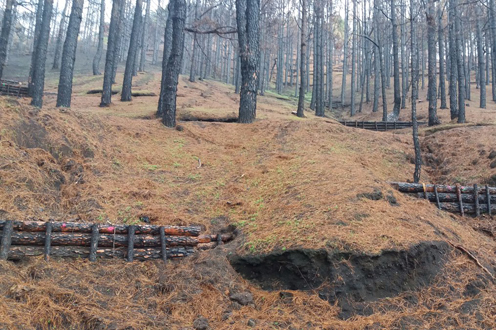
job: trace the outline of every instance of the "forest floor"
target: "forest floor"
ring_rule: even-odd
[[[102,77],[76,76],[72,109],[55,109],[56,80],[49,77],[43,110],[32,109],[28,100],[0,97],[0,215],[4,218],[127,223],[138,223],[140,216],[148,216],[153,224],[187,225],[198,224],[211,234],[235,226],[238,236],[232,243],[165,266],[161,262],[129,263],[122,261],[55,260],[48,263],[36,258],[16,263],[0,263],[0,329],[186,329],[199,328],[200,315],[207,319],[212,329],[323,329],[496,328],[496,287],[487,274],[462,252],[451,248],[450,243],[462,246],[473,253],[492,273],[496,272],[495,221],[487,217],[477,220],[439,211],[433,204],[394,192],[387,182],[411,180],[414,168],[411,130],[381,133],[344,127],[332,118],[318,118],[308,111],[304,120],[293,115],[295,99],[270,92],[259,98],[257,121],[249,125],[224,122],[236,117],[239,98],[232,87],[216,81],[189,82],[185,76],[180,79],[178,98],[179,129],[166,129],[154,115],[159,96],[137,97],[125,104],[115,94],[110,108],[99,108],[100,95],[86,93],[102,86]],[[448,122],[449,110],[440,110],[441,126],[420,128],[425,165],[421,181],[428,183],[496,184],[496,167],[490,156],[496,149],[496,105],[489,101],[487,110],[478,109],[474,90],[467,111],[468,124],[458,125]],[[136,77],[133,90],[158,94],[160,75],[149,71]],[[380,115],[371,113],[367,104],[357,120],[380,120]],[[427,102],[419,102],[419,118],[426,118]],[[401,118],[409,121],[407,108]]]

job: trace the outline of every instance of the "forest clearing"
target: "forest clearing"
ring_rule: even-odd
[[[476,55],[480,51],[469,37],[477,35],[476,13],[491,23],[490,6],[495,0],[467,4],[456,1],[336,1],[184,1],[117,0],[100,2],[37,0],[24,3],[4,0],[3,28],[0,38],[1,92],[0,101],[0,260],[0,292],[0,329],[472,329],[496,329],[496,107],[488,77],[496,73],[492,51],[484,50],[487,67]],[[455,52],[439,56],[425,36],[438,35],[428,16],[440,12],[441,33],[455,43],[460,19],[468,31]],[[16,26],[28,24],[5,39],[6,13],[10,6],[17,7]],[[442,72],[440,62],[460,62],[461,71]],[[484,26],[484,45],[491,48],[490,27]],[[42,52],[43,69],[28,64]],[[470,8],[458,19],[456,7]],[[38,15],[40,35],[33,43]],[[251,17],[260,18],[259,24],[246,23]],[[395,32],[401,51],[394,51]]]

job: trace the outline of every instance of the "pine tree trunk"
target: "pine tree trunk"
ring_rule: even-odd
[[[33,88],[31,105],[41,108],[43,103],[44,84],[45,76],[45,69],[47,54],[48,43],[50,34],[50,24],[53,8],[53,0],[44,0],[42,21],[41,25],[39,39],[37,43],[37,47],[35,65],[33,73],[34,80],[33,81]]]
[[[139,69],[140,73],[145,71],[146,59],[146,55],[148,47],[148,27],[150,19],[150,0],[146,0],[146,10],[145,17],[143,21],[142,27],[141,50]]]
[[[162,114],[162,122],[167,127],[173,128],[176,124],[176,108],[177,88],[183,55],[184,43],[184,31],[187,9],[185,0],[171,0],[172,8],[169,14],[172,16],[172,40],[171,51],[166,63],[162,64],[166,65],[165,74],[165,86],[163,86],[164,94],[162,98],[162,103],[163,109],[158,112]]]
[[[440,124],[439,120],[437,116],[437,96],[436,67],[437,62],[436,61],[436,28],[435,5],[434,0],[429,0],[427,6],[426,21],[427,19],[428,55],[428,90],[429,112],[429,126],[432,126]]]
[[[348,4],[348,0],[345,0],[345,11],[344,32],[343,59],[343,73],[342,78],[341,101],[341,105],[343,108],[345,104],[346,90],[346,78],[348,69],[347,67],[348,45],[349,32],[348,19],[348,11],[349,9]]]
[[[100,19],[99,24],[99,28],[98,41],[97,50],[95,56],[93,60],[93,75],[101,75],[100,69],[100,65],[101,59],[103,52],[104,32],[105,28],[105,0],[101,0]]]
[[[383,112],[382,121],[387,121],[388,114],[387,111],[387,104],[386,83],[387,85],[386,78],[386,72],[384,64],[383,50],[382,46],[382,42],[380,37],[381,35],[379,31],[380,26],[379,25],[379,11],[378,0],[374,0],[374,8],[375,6],[374,14],[375,26],[376,24],[375,33],[375,38],[377,41],[377,45],[379,61],[381,78],[382,101],[383,105]]]
[[[240,123],[252,123],[256,117],[257,95],[258,90],[259,48],[259,32],[260,0],[236,0],[236,14],[238,33],[238,38],[241,61],[242,80],[240,97],[239,120]]]
[[[489,16],[491,35],[491,53],[492,75],[492,97],[493,101],[496,101],[496,44],[496,11],[495,0],[489,0]]]
[[[121,52],[123,48],[122,45],[123,40],[123,36],[125,29],[125,12],[127,0],[123,0],[123,2],[120,7],[120,10],[118,16],[118,20],[116,32],[115,45],[114,55],[115,57],[113,61],[112,76],[112,84],[116,84],[116,76],[118,65],[122,57]]]
[[[298,104],[297,115],[299,117],[304,117],[305,99],[306,73],[306,67],[305,60],[306,62],[307,42],[306,36],[307,24],[307,0],[301,0],[301,15],[302,19],[301,24],[300,48],[301,46],[300,55],[300,84]]]
[[[406,4],[404,0],[401,0],[401,59],[401,82],[402,86],[401,97],[401,109],[406,109],[406,100],[408,91],[407,78],[408,64],[407,59],[406,30]]]
[[[62,15],[59,28],[56,44],[54,56],[54,60],[52,68],[52,70],[58,70],[59,68],[60,58],[64,36],[64,32],[65,28],[67,13],[70,2],[71,1],[66,1]]]
[[[74,69],[79,32],[82,19],[82,15],[84,3],[84,0],[73,0],[71,12],[62,54],[62,60],[56,106],[59,107],[71,107],[72,86]]]
[[[191,82],[195,82],[196,80],[196,61],[195,61],[197,49],[197,34],[193,32],[193,44],[192,57],[190,69],[190,74],[189,81]],[[198,19],[198,14],[199,0],[196,0],[195,9],[195,19],[194,24],[195,26]]]
[[[143,0],[136,0],[135,10],[132,29],[125,70],[123,83],[121,97],[121,101],[131,101],[132,97],[132,85],[133,69],[135,64],[137,49],[138,39],[140,38],[139,33],[141,24],[142,16],[142,8]]]
[[[400,113],[401,101],[400,87],[400,83],[399,70],[400,72],[399,63],[398,36],[397,35],[396,9],[395,0],[391,0],[390,7],[391,5],[391,14],[392,30],[393,52],[394,79],[394,102],[393,113],[394,117],[393,118],[395,122],[398,118]]]
[[[483,47],[482,31],[480,19],[477,19],[476,22],[477,50],[478,60],[479,84],[480,94],[480,108],[486,108],[486,94],[485,65],[486,65]],[[482,17],[482,12],[479,4],[477,4],[476,9],[477,17]]]
[[[173,6],[175,2],[171,0],[168,5],[168,15],[166,23],[165,31],[164,36],[164,44],[162,65],[161,88],[158,107],[156,116],[160,118],[163,114],[162,112],[164,108],[163,99],[165,96],[166,89],[167,65],[171,52],[172,48],[173,32],[173,23],[171,14],[174,10]]]
[[[333,10],[333,0],[329,1],[329,6],[328,10],[329,14],[329,49],[328,47],[329,57],[327,70],[328,80],[328,108],[332,111],[333,103],[333,63],[334,51],[333,18],[332,14]]]
[[[439,5],[437,10],[438,22],[438,33],[439,55],[439,84],[441,104],[440,107],[442,109],[447,109],[446,87],[445,66],[445,60],[444,35],[442,23],[442,19],[443,13],[442,15],[441,5]]]
[[[461,39],[462,30],[461,29],[461,24],[459,15],[458,4],[458,0],[451,0],[454,4],[455,35],[455,39],[457,55],[457,62],[458,84],[458,123],[465,123],[465,81],[464,83],[465,73],[463,59],[463,45]]]
[[[4,12],[2,24],[2,29],[0,37],[0,80],[3,76],[3,71],[6,64],[7,57],[7,53],[9,42],[9,38],[11,33],[13,10],[14,0],[7,0],[6,5]]]
[[[450,102],[450,115],[452,120],[458,117],[458,111],[457,88],[457,76],[458,67],[457,52],[455,36],[455,26],[454,5],[453,0],[449,0],[449,30],[450,70],[449,80],[450,80],[449,88]]]
[[[28,86],[29,96],[33,97],[32,96],[34,91],[35,69],[37,67],[36,62],[38,58],[37,53],[38,47],[38,43],[40,38],[41,28],[43,13],[43,8],[44,0],[38,0],[36,15],[36,20],[34,34],[34,38],[32,55],[28,82]]]
[[[356,39],[357,32],[356,13],[356,1],[353,1],[353,24],[352,47],[352,56],[351,63],[352,67],[351,80],[351,111],[349,115],[354,116],[356,112],[355,105],[355,86],[356,64],[356,52],[357,48]]]
[[[109,106],[111,102],[112,88],[112,83],[114,68],[114,61],[117,61],[116,57],[117,43],[117,33],[121,10],[121,6],[123,6],[123,0],[113,0],[113,3],[111,15],[111,19],[108,38],[106,59],[104,75],[103,87],[102,96],[101,100],[100,107],[104,107]]]
[[[418,95],[418,85],[419,75],[417,53],[416,37],[415,26],[415,19],[416,15],[414,10],[417,6],[414,5],[415,0],[410,0],[410,9],[411,31],[411,59],[412,81],[412,113],[413,133],[413,137],[415,156],[415,163],[414,182],[417,183],[420,181],[422,158],[421,160],[421,152],[418,133],[418,124],[417,119],[416,110]]]

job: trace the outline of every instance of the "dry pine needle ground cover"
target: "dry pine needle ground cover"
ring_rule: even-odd
[[[0,329],[190,329],[199,316],[206,316],[212,329],[247,329],[249,320],[252,327],[262,329],[495,328],[496,300],[495,286],[475,263],[457,249],[449,252],[449,260],[430,286],[369,303],[373,313],[342,320],[338,317],[340,308],[319,298],[317,289],[306,292],[292,290],[290,295],[264,291],[244,279],[227,262],[231,257],[307,248],[371,255],[391,250],[402,250],[424,241],[449,241],[464,246],[494,272],[496,243],[491,235],[477,231],[479,223],[437,210],[433,204],[402,195],[391,189],[387,181],[408,181],[413,173],[411,132],[379,133],[343,127],[331,118],[315,118],[310,112],[305,120],[292,116],[293,100],[266,96],[260,98],[258,121],[251,125],[196,121],[181,121],[179,130],[165,129],[154,115],[158,97],[137,97],[128,103],[121,103],[117,94],[111,108],[99,108],[99,95],[87,95],[87,91],[101,86],[101,81],[92,77],[77,77],[73,109],[55,109],[53,95],[46,96],[44,109],[40,111],[28,106],[28,100],[1,97],[0,102],[0,210],[2,217],[21,219],[47,219],[123,223],[136,223],[141,216],[148,216],[153,224],[201,224],[208,233],[235,225],[239,234],[235,241],[227,245],[166,266],[158,262],[128,264],[119,260],[103,260],[92,264],[85,260],[57,260],[46,263],[39,259],[0,264]],[[426,182],[469,184],[491,182],[496,174],[489,155],[494,151],[496,108],[492,103],[489,109],[468,108],[467,117],[471,124],[459,127],[449,123],[444,112],[440,117],[445,124],[437,130],[423,128],[421,133],[426,165],[422,180]],[[201,81],[193,84],[181,79],[178,98],[179,119],[236,117],[238,98],[232,88],[217,82]],[[137,76],[136,89],[159,93],[159,75],[148,73]],[[232,301],[230,294],[249,291],[253,294],[253,302],[243,306]],[[359,119],[376,119],[367,107]],[[483,218],[484,228],[495,229],[492,219]],[[420,114],[425,116],[427,104],[420,103]]]

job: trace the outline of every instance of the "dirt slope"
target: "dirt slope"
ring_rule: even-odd
[[[240,234],[234,242],[226,246],[165,267],[158,262],[127,264],[120,261],[55,261],[48,264],[38,260],[1,264],[0,305],[0,325],[9,328],[47,328],[127,329],[190,328],[200,315],[206,317],[213,329],[245,329],[250,318],[258,329],[283,328],[373,329],[378,328],[494,328],[495,288],[487,275],[460,251],[453,250],[447,242],[459,244],[472,251],[491,271],[495,271],[496,244],[493,238],[473,230],[466,219],[439,211],[427,202],[404,196],[391,189],[386,182],[410,179],[413,171],[411,135],[371,132],[343,127],[331,119],[314,118],[311,114],[304,121],[291,115],[292,103],[271,96],[261,97],[257,122],[251,125],[194,121],[181,122],[179,130],[165,129],[154,115],[157,97],[136,98],[130,103],[115,102],[110,108],[98,108],[98,95],[87,95],[86,91],[98,87],[102,83],[93,77],[81,77],[76,83],[74,105],[69,111],[53,108],[54,96],[47,96],[46,107],[40,111],[31,108],[25,100],[0,98],[0,207],[2,217],[129,223],[138,223],[144,215],[154,224],[202,224],[209,233],[234,225]],[[365,279],[372,266],[386,281],[404,266],[406,277],[388,294],[370,292],[370,287],[356,290],[345,283],[310,280],[306,288],[289,286],[269,292],[246,280],[232,268],[230,262],[245,262],[249,256],[281,256],[297,263],[295,255],[309,249],[322,252],[306,254],[301,269],[288,268],[288,272],[305,272],[304,278],[327,275],[314,267],[321,260],[322,269],[341,269],[335,276],[360,276],[347,271],[361,269]],[[182,79],[179,93],[179,118],[218,118],[236,115],[237,99],[231,88],[217,82],[203,81],[193,84]],[[478,128],[474,127],[431,133],[423,141],[425,149],[432,145],[437,148],[436,157],[445,157],[451,141],[462,142],[472,129],[487,140],[483,148],[489,156],[492,127]],[[136,89],[158,92],[158,76],[151,74],[138,76]],[[360,307],[350,307],[328,295],[338,287],[359,298],[348,301]],[[245,306],[233,302],[232,293],[252,292],[254,300]],[[432,255],[422,244],[441,246],[439,255]],[[433,169],[424,173],[424,182],[438,178],[437,172]],[[467,175],[457,167],[452,167],[448,175]],[[481,177],[490,178],[492,174],[480,165]],[[428,270],[419,264],[439,264],[438,268]],[[398,259],[412,258],[413,262],[401,263]],[[348,316],[341,315],[346,308],[352,310]]]

